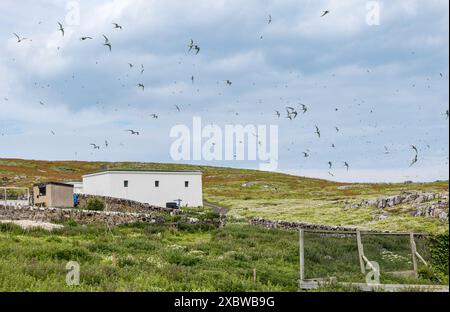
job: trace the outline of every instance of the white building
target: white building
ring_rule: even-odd
[[[127,199],[162,207],[166,207],[166,203],[172,203],[176,202],[183,206],[196,207],[203,206],[202,181],[202,173],[199,171],[144,171],[122,170],[109,170],[105,171],[84,175],[82,189],[83,193],[89,195],[107,196],[117,198]]]
[[[64,183],[66,184],[73,185],[74,189],[74,193],[79,194],[83,194],[83,182],[81,181],[65,181]]]

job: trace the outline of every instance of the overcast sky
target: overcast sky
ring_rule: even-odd
[[[448,0],[400,0],[380,1],[379,25],[369,25],[367,17],[376,11],[369,1],[358,0],[312,1],[287,0],[273,1],[249,0],[170,1],[118,0],[113,1],[1,0],[0,8],[0,156],[33,159],[174,162],[169,152],[174,139],[169,136],[171,127],[180,124],[192,127],[193,116],[201,117],[204,125],[279,125],[279,156],[278,171],[342,181],[430,181],[448,178],[449,139],[446,112],[448,108],[449,4]],[[193,163],[234,167],[258,168],[259,161],[207,161]],[[299,115],[293,121],[286,118],[286,106],[297,108]],[[200,48],[198,55],[187,50],[191,38]],[[410,145],[418,147],[418,162],[410,166],[415,154]],[[104,45],[103,33],[112,43],[112,52]],[[128,134],[127,129],[140,130],[140,136]],[[307,113],[300,112],[300,102],[308,107]],[[13,33],[28,38],[19,43]],[[65,36],[58,29],[58,21],[64,25]],[[100,150],[94,150],[89,143],[101,145]],[[115,29],[111,23],[119,23],[123,29]],[[140,83],[146,85],[144,90],[136,86]],[[321,137],[314,132],[317,124]],[[84,35],[94,39],[79,40]],[[349,171],[344,166],[344,161],[350,165]],[[324,10],[331,12],[321,17]]]

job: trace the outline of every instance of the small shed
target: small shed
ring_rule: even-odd
[[[74,207],[74,201],[73,197],[74,191],[74,186],[70,184],[61,183],[57,182],[46,182],[44,183],[40,183],[34,184],[33,189],[33,193],[34,205],[42,207],[63,208],[70,208]]]

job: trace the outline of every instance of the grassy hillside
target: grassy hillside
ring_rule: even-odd
[[[358,202],[365,199],[396,194],[405,191],[424,191],[443,192],[449,190],[446,182],[419,184],[347,184],[251,170],[168,164],[127,163],[56,162],[8,159],[0,159],[0,182],[6,186],[27,186],[40,181],[59,181],[80,179],[82,174],[106,168],[113,169],[198,169],[204,173],[204,197],[209,201],[230,207],[231,218],[224,228],[207,228],[179,223],[172,227],[143,224],[124,225],[111,228],[101,225],[80,225],[72,220],[64,223],[65,228],[49,232],[42,230],[23,230],[11,224],[0,224],[0,291],[265,291],[296,291],[298,287],[298,233],[294,231],[267,229],[249,225],[245,219],[253,216],[335,225],[355,225],[368,228],[439,233],[448,232],[448,223],[434,218],[413,217],[407,207],[392,209],[388,219],[380,220],[378,208],[346,208],[345,202]],[[400,277],[391,272],[412,270],[408,236],[365,235],[363,240],[366,255],[381,266],[381,283],[432,284],[448,284],[448,263],[446,257],[437,257],[432,242],[429,238],[416,238],[418,250],[433,269],[427,269],[420,264],[420,278]],[[365,282],[360,270],[355,237],[346,235],[327,235],[305,233],[305,278],[336,277],[339,282]],[[66,266],[67,261],[79,261],[81,270],[79,287],[65,286]],[[320,290],[352,290],[332,285]],[[446,236],[443,251],[448,254],[448,236]],[[256,268],[256,282],[252,279]]]
[[[29,186],[33,183],[43,181],[59,181],[80,179],[83,174],[107,168],[112,169],[191,169],[201,170],[204,174],[204,198],[208,201],[230,207],[230,214],[236,217],[260,217],[334,225],[352,225],[375,229],[385,229],[402,231],[411,230],[425,232],[443,232],[448,230],[448,222],[443,222],[433,218],[421,217],[413,217],[410,210],[391,211],[389,219],[379,220],[380,211],[375,208],[365,207],[347,210],[345,202],[357,202],[367,199],[398,194],[407,191],[421,191],[448,192],[448,182],[380,184],[360,184],[339,183],[323,180],[300,177],[277,173],[240,169],[185,165],[181,164],[135,163],[115,162],[117,163],[61,161],[43,161],[12,159],[0,159],[0,182],[2,186]]]

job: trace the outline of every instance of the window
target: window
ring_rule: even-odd
[[[127,188],[129,183],[128,184],[128,180],[125,180],[124,183],[124,187]]]
[[[39,196],[46,196],[46,186],[41,186],[43,187],[39,187]]]
[[[155,187],[159,187],[159,181],[155,181]]]
[[[186,188],[189,187],[189,181],[185,181],[185,186]]]

